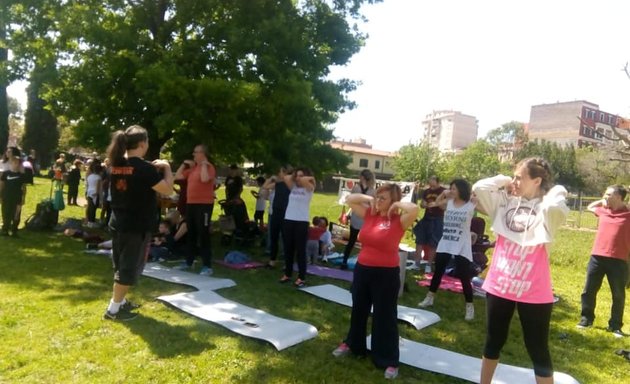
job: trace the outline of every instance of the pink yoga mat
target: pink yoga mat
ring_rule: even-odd
[[[240,270],[243,269],[259,268],[264,266],[265,264],[256,261],[252,261],[244,263],[240,263],[234,264],[224,262],[226,261],[220,260],[216,260],[212,262],[228,268]]]
[[[463,291],[460,279],[458,279],[445,274],[442,278],[441,285],[440,283],[439,289],[447,290],[458,293],[462,293]],[[426,279],[417,281],[417,285],[425,287],[429,287],[433,276],[430,272],[424,275]]]

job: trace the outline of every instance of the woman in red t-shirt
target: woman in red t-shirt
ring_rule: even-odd
[[[367,353],[366,338],[367,319],[373,306],[371,357],[375,365],[380,368],[385,368],[385,378],[392,379],[398,375],[399,355],[397,319],[397,301],[400,284],[398,248],[405,230],[413,224],[418,212],[417,205],[409,202],[401,202],[402,192],[397,184],[385,184],[377,189],[375,197],[362,194],[350,194],[345,201],[351,208],[354,214],[365,220],[359,236],[362,246],[354,272],[352,291],[353,303],[350,328],[344,342],[332,352],[337,357],[345,355],[351,352],[358,355],[363,355]]]

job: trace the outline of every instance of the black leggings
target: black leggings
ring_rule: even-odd
[[[291,277],[293,270],[294,259],[296,259],[298,267],[298,278],[302,280],[306,280],[306,246],[308,235],[309,222],[304,221],[284,220],[282,236],[284,243],[285,265],[285,275]]]
[[[499,360],[500,352],[507,339],[510,324],[515,308],[518,312],[523,332],[524,342],[529,355],[533,363],[535,375],[541,377],[553,377],[553,368],[548,345],[549,329],[553,303],[536,304],[517,302],[492,295],[487,293],[486,297],[487,319],[487,335],[484,350],[484,358]]]
[[[350,225],[350,230],[348,242],[344,250],[343,263],[343,264],[347,264],[348,259],[350,254],[352,251],[355,244],[357,240],[360,229],[356,229],[351,226]]]
[[[473,303],[473,293],[471,281],[472,277],[472,269],[469,260],[464,257],[459,255],[454,255],[455,265],[455,271],[461,282],[466,303]],[[435,272],[432,278],[430,288],[430,292],[435,293],[438,289],[446,269],[451,259],[452,255],[447,253],[437,253],[435,260]]]

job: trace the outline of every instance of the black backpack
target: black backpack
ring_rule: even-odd
[[[57,225],[58,221],[58,211],[54,209],[52,199],[46,199],[37,204],[35,213],[28,218],[25,223],[26,229],[38,231],[45,230],[51,230]]]

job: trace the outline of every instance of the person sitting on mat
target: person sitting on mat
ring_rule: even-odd
[[[365,355],[367,351],[366,332],[368,318],[373,308],[372,321],[371,358],[376,366],[385,369],[385,379],[393,379],[398,376],[399,356],[399,336],[397,322],[397,302],[400,285],[399,244],[407,229],[413,224],[418,212],[418,205],[408,202],[401,202],[402,194],[399,185],[387,183],[378,188],[374,197],[360,193],[348,195],[346,202],[357,216],[365,221],[359,235],[362,246],[354,271],[352,290],[352,308],[350,326],[346,339],[333,352],[334,357],[338,357],[352,353],[358,355]]]
[[[465,319],[469,321],[474,319],[473,293],[471,281],[472,277],[472,264],[471,222],[475,209],[475,203],[471,201],[471,185],[463,179],[455,179],[450,184],[450,189],[441,193],[436,200],[436,205],[445,211],[444,216],[443,233],[436,250],[435,271],[431,280],[430,290],[424,300],[417,305],[423,308],[432,306],[434,302],[434,297],[440,285],[442,278],[451,259],[454,258],[456,274],[461,281],[466,304]]]

